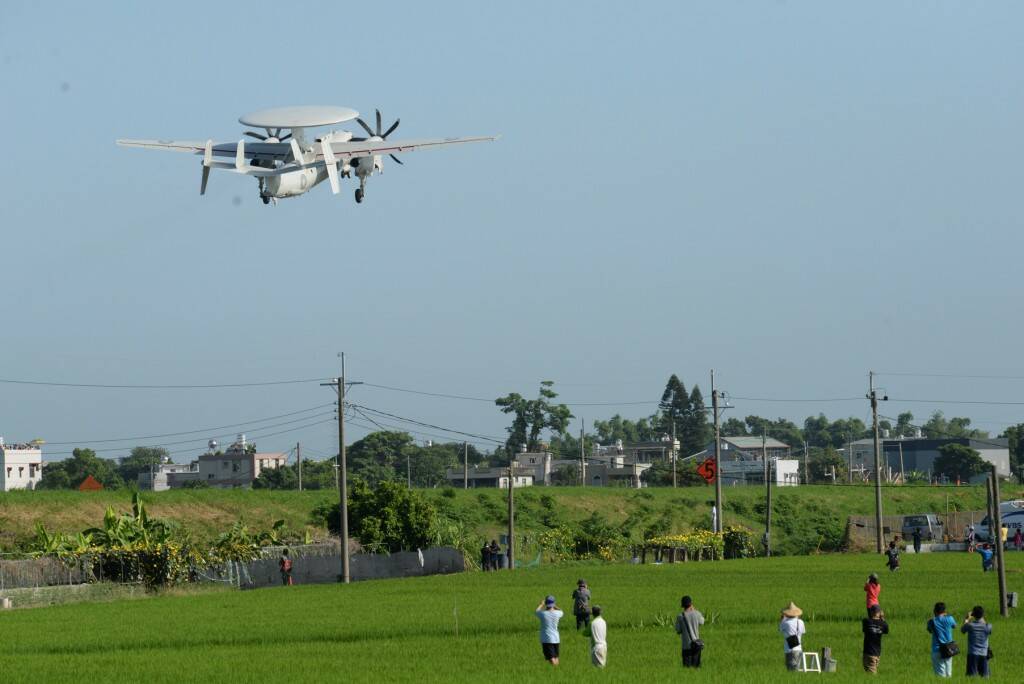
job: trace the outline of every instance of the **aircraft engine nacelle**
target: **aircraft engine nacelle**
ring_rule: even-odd
[[[297,196],[305,193],[315,185],[317,180],[317,170],[311,168],[287,173],[280,176],[266,178],[266,185],[270,195],[280,198]]]

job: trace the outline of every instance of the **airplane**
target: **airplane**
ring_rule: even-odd
[[[399,126],[400,118],[384,131],[380,111],[376,109],[376,128],[372,128],[359,118],[359,113],[351,108],[334,106],[295,106],[262,110],[238,118],[242,125],[263,129],[267,135],[247,130],[243,134],[258,141],[247,144],[244,138],[235,143],[216,143],[212,140],[196,141],[118,139],[116,143],[121,146],[188,152],[203,156],[200,195],[205,194],[211,169],[222,169],[257,178],[260,197],[264,204],[276,204],[276,200],[303,195],[324,180],[328,180],[333,194],[340,193],[341,178],[357,177],[360,185],[355,191],[355,201],[362,204],[367,179],[375,173],[383,173],[383,156],[388,154],[397,164],[403,164],[396,154],[457,144],[494,141],[498,136],[417,139],[388,141],[388,137]],[[306,134],[307,129],[335,125],[354,120],[366,131],[367,137],[357,137],[345,130],[331,130],[309,140]]]

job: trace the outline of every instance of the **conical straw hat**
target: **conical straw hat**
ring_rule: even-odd
[[[802,610],[794,602],[790,601],[789,605],[782,610],[782,615],[786,617],[800,617],[802,614]]]

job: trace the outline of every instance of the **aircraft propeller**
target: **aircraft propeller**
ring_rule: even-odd
[[[244,135],[254,138],[258,140],[273,143],[283,142],[292,137],[291,133],[281,136],[281,128],[276,128],[271,136],[271,133],[270,129],[266,129],[268,134],[267,136],[251,131],[245,131]]]
[[[375,110],[376,116],[376,132],[372,129],[360,118],[356,118],[357,123],[366,131],[369,137],[353,137],[350,141],[357,142],[364,141],[375,138],[381,140],[386,140],[389,135],[398,127],[401,119],[396,119],[394,123],[385,131],[382,132],[382,118],[379,110]],[[392,160],[402,166],[403,162],[393,154],[389,154]]]

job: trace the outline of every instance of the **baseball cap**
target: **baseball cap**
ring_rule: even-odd
[[[555,597],[552,595],[548,595],[545,599],[545,605],[554,605],[556,602]]]

